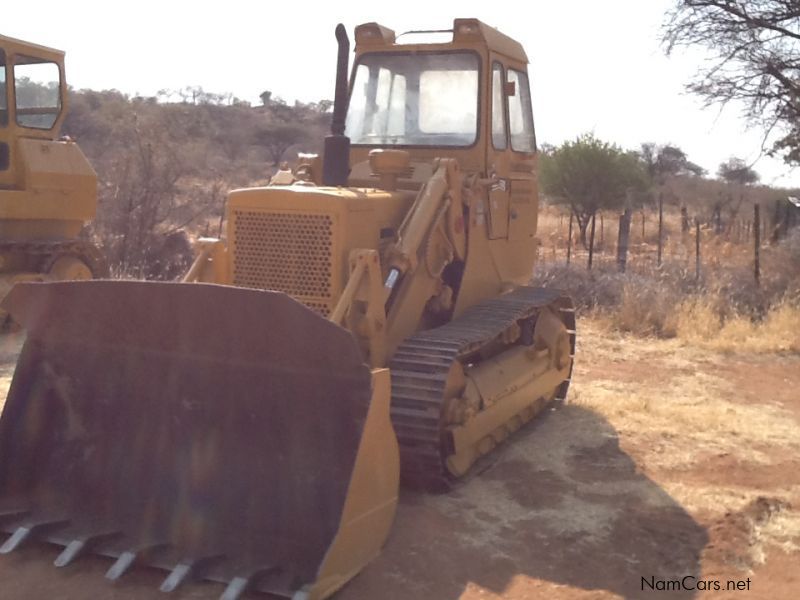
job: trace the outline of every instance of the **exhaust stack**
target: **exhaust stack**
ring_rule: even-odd
[[[340,22],[335,29],[335,33],[338,44],[336,83],[331,131],[331,135],[326,136],[324,146],[323,175],[323,185],[330,186],[342,186],[346,185],[350,169],[349,163],[350,141],[348,137],[344,135],[345,127],[345,121],[348,105],[348,64],[350,43],[344,26]]]

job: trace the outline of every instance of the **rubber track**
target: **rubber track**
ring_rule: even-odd
[[[552,304],[569,330],[573,356],[575,348],[575,315],[571,299],[558,291],[544,288],[522,287],[506,294],[471,307],[460,317],[438,328],[419,332],[406,340],[399,346],[390,363],[392,387],[391,413],[393,425],[399,441],[401,456],[401,478],[406,485],[434,490],[446,490],[454,480],[444,465],[444,458],[452,452],[451,443],[441,416],[447,376],[454,361],[467,357],[517,322],[532,317],[542,308]],[[564,400],[570,383],[568,378],[559,388],[556,397]]]
[[[0,253],[5,252],[21,253],[39,257],[43,261],[38,272],[46,273],[58,258],[65,255],[74,255],[86,260],[95,278],[105,278],[109,276],[109,269],[106,261],[99,249],[91,242],[79,240],[71,240],[67,241],[19,242],[0,242]]]

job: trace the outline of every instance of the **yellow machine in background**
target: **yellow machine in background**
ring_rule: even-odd
[[[11,534],[0,551],[10,552],[30,538],[45,539],[65,547],[55,564],[68,565],[87,549],[117,558],[108,575],[115,580],[137,561],[171,570],[161,589],[171,590],[191,576],[227,582],[223,598],[230,600],[251,589],[304,599],[325,598],[337,590],[381,550],[394,518],[400,477],[413,486],[443,490],[553,399],[566,397],[576,342],[573,303],[557,291],[529,287],[537,249],[536,151],[525,53],[519,44],[475,19],[456,19],[449,42],[404,45],[391,30],[374,23],[357,26],[354,72],[348,87],[349,40],[340,24],[336,101],[323,161],[309,159],[297,169],[295,185],[234,190],[227,201],[227,240],[202,240],[198,257],[183,283],[131,282],[34,283],[18,285],[3,304],[29,332],[0,423],[0,525]]]
[[[95,217],[96,201],[96,174],[75,142],[57,138],[66,113],[67,89],[64,73],[64,53],[0,35],[0,298],[18,281],[73,280],[107,276],[107,265],[95,246],[77,238],[85,223]]]

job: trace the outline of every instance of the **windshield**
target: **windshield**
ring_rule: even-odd
[[[476,141],[478,126],[478,82],[479,60],[477,55],[471,52],[401,54],[375,53],[362,56],[355,68],[355,74],[346,123],[346,134],[354,145],[470,146]]]

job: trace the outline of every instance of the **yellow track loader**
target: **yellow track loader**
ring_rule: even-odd
[[[66,113],[67,87],[64,75],[64,52],[0,35],[0,299],[19,281],[77,280],[108,276],[107,264],[95,245],[77,238],[83,225],[94,217],[96,206],[96,174],[77,145],[68,139],[59,139],[59,132]]]
[[[224,599],[231,600],[251,589],[301,599],[322,599],[334,593],[379,552],[392,526],[400,481],[428,489],[445,489],[549,402],[566,395],[576,340],[572,300],[556,291],[529,287],[537,249],[536,151],[525,53],[519,44],[475,19],[456,19],[447,42],[407,44],[391,30],[374,23],[357,26],[353,74],[348,78],[349,40],[341,24],[332,134],[325,139],[323,160],[310,157],[297,167],[294,185],[233,190],[228,196],[226,240],[204,239],[184,283],[90,281],[18,284],[3,304],[28,333],[0,423],[0,526],[10,534],[0,550],[8,553],[33,538],[63,546],[55,564],[65,567],[87,551],[114,557],[107,576],[115,580],[137,562],[169,570],[161,589],[172,590],[191,577],[225,582]]]

